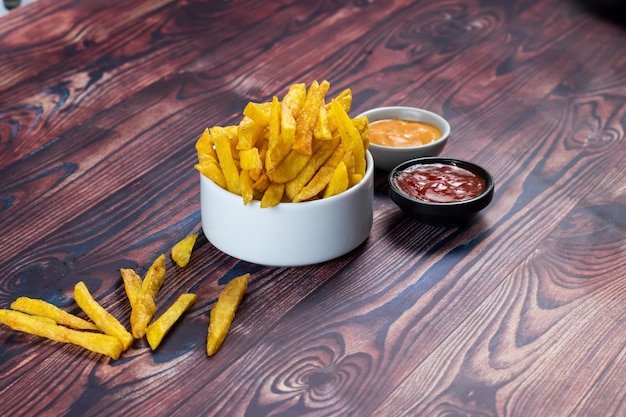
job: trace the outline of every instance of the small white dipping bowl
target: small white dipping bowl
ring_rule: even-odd
[[[374,166],[371,154],[366,152],[367,166],[364,178],[357,184],[343,193],[325,199],[296,203],[282,203],[270,208],[261,208],[259,201],[254,200],[244,206],[242,197],[225,190],[204,176],[200,175],[201,220],[203,232],[209,241],[218,249],[231,256],[249,262],[267,266],[301,266],[319,263],[339,257],[358,247],[369,235],[373,222],[373,178]]]
[[[408,147],[398,147],[386,146],[370,143],[369,150],[373,156],[374,162],[376,167],[386,171],[390,171],[399,164],[405,161],[421,157],[432,156],[438,156],[443,150],[450,134],[450,125],[443,117],[435,113],[420,108],[399,106],[391,106],[376,108],[363,112],[359,116],[367,116],[370,123],[381,120],[391,119],[422,122],[431,124],[438,128],[442,134],[441,138],[428,144]]]

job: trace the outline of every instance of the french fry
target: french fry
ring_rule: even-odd
[[[285,184],[277,184],[271,183],[267,189],[264,193],[260,203],[260,208],[267,208],[275,206],[281,202],[285,187]]]
[[[103,354],[117,360],[123,351],[122,343],[115,337],[100,333],[76,330],[56,324],[48,322],[19,311],[0,309],[0,322],[8,326],[14,330],[27,333],[59,342],[77,345],[96,353]]]
[[[324,97],[330,86],[329,82],[325,80],[320,83],[314,80],[310,87],[302,109],[296,121],[295,141],[293,147],[294,150],[305,155],[312,155],[312,149],[313,133],[319,114],[319,109],[324,103]]]
[[[187,266],[190,260],[193,248],[196,242],[199,233],[194,233],[186,237],[181,240],[174,245],[171,250],[171,257],[174,262],[181,268]]]
[[[237,310],[247,290],[250,274],[244,274],[230,281],[221,292],[216,303],[211,310],[207,341],[207,355],[212,356],[217,352],[223,343],[227,335]]]
[[[239,152],[240,161],[240,165],[242,170],[255,171],[259,171],[263,170],[263,163],[260,157],[259,149],[255,147],[245,150]]]
[[[324,164],[324,165],[319,168],[312,179],[308,183],[292,200],[294,202],[299,202],[308,200],[314,197],[320,193],[326,188],[332,177],[339,163],[343,161],[345,151],[342,143],[340,143],[332,154]]]
[[[222,188],[227,189],[227,183],[218,161],[212,157],[201,154],[198,154],[199,162],[193,167],[206,177],[210,179]]]
[[[93,298],[85,284],[81,281],[76,284],[74,288],[74,297],[76,302],[80,307],[91,319],[98,327],[101,331],[108,335],[115,337],[120,341],[124,350],[128,349],[134,340],[132,336],[117,319],[108,312]]]
[[[152,350],[156,350],[165,336],[186,310],[187,310],[192,306],[196,299],[196,295],[189,293],[180,295],[178,299],[156,320],[148,326],[146,333],[147,340]]]
[[[133,336],[138,339],[144,336],[148,325],[152,319],[156,311],[156,307],[155,300],[158,292],[165,278],[166,273],[165,266],[165,256],[163,253],[155,260],[148,270],[144,279],[143,278],[141,289],[134,306],[131,311],[131,315],[130,319],[132,332]]]
[[[142,282],[141,278],[133,269],[121,268],[120,272],[123,282],[126,295],[132,308],[134,307],[137,297],[140,293]]]
[[[313,177],[319,169],[326,161],[335,150],[339,144],[339,139],[335,140],[323,141],[319,147],[293,180],[289,181],[286,185],[285,192],[288,198],[292,200]]]
[[[264,126],[268,126],[271,112],[271,107],[269,103],[259,103],[249,102],[244,109],[243,114],[247,116],[253,120],[259,125]]]
[[[35,316],[47,317],[52,320],[57,324],[80,330],[99,330],[97,325],[65,311],[54,305],[43,300],[28,298],[30,297],[19,297],[11,303],[11,309]]]
[[[296,119],[300,113],[306,99],[306,94],[307,92],[305,84],[302,83],[296,84],[290,86],[287,93],[283,98],[281,105],[281,131],[284,141],[292,145],[295,141]]]
[[[330,140],[333,136],[330,128],[328,115],[325,106],[320,106],[318,118],[315,126],[313,135],[315,139],[322,140]]]
[[[210,129],[210,131],[214,141],[219,163],[225,178],[228,191],[240,195],[241,191],[238,166],[236,166],[231,147],[231,142],[227,130],[222,127],[214,127]]]
[[[281,104],[276,96],[274,96],[271,104],[271,108],[269,128],[268,148],[266,153],[265,164],[266,171],[272,172],[275,168],[289,152],[291,150],[293,142],[284,137],[281,130]]]
[[[250,171],[246,170],[242,170],[240,174],[241,194],[243,201],[244,205],[246,205],[253,200],[254,196],[254,192],[253,187],[250,176]]]
[[[331,105],[331,108],[337,123],[337,128],[341,136],[345,148],[350,149],[354,157],[355,174],[364,175],[366,166],[365,165],[365,149],[360,134],[353,124],[347,113],[338,101],[334,100]]]
[[[347,190],[350,184],[350,180],[348,176],[347,168],[345,164],[342,160],[337,167],[334,172],[324,192],[323,198],[328,198],[341,193]]]
[[[244,115],[238,126],[237,137],[237,142],[236,149],[243,150],[251,149],[256,146],[257,143],[262,136],[265,129],[265,125],[257,123],[251,118]]]

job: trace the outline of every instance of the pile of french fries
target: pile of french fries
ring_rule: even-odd
[[[19,297],[11,304],[10,309],[0,309],[0,322],[15,330],[50,339],[58,342],[75,344],[91,351],[117,359],[138,339],[145,337],[152,351],[157,349],[163,339],[178,320],[196,302],[196,295],[191,293],[181,294],[175,302],[157,319],[153,320],[156,310],[156,296],[166,276],[166,259],[163,253],[152,264],[143,279],[132,269],[120,269],[124,287],[131,309],[130,321],[131,333],[111,314],[94,299],[84,282],[78,282],[74,288],[74,298],[76,303],[91,321],[86,320],[63,310],[43,300]],[[250,274],[245,274],[230,281],[222,291],[211,311],[207,340],[207,355],[211,356],[216,353],[226,337],[236,311],[247,289]],[[171,248],[171,259],[180,267],[186,266],[190,259],[192,250],[197,238],[197,233],[185,238]]]
[[[308,90],[303,83],[291,85],[281,102],[275,95],[271,102],[261,103],[249,102],[244,109],[242,119],[238,125],[206,128],[196,143],[198,162],[195,167],[198,171],[224,189],[241,196],[246,205],[252,200],[259,200],[262,208],[275,206],[281,202],[299,202],[331,197],[344,191],[356,184],[363,178],[366,167],[365,152],[369,145],[369,124],[366,117],[351,119],[348,115],[352,102],[351,89],[346,89],[328,103],[324,100],[330,87],[329,81],[313,81]]]

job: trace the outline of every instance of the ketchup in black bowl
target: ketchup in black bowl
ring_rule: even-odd
[[[436,157],[414,159],[403,163],[391,171],[388,178],[390,195],[392,199],[404,212],[413,217],[426,221],[438,221],[448,223],[459,223],[468,220],[485,207],[491,202],[494,190],[494,182],[492,176],[483,168],[471,162],[456,159]]]

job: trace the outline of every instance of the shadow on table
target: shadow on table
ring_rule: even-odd
[[[622,27],[626,28],[626,0],[574,0],[574,2],[580,5],[585,9],[602,19],[613,23]]]

